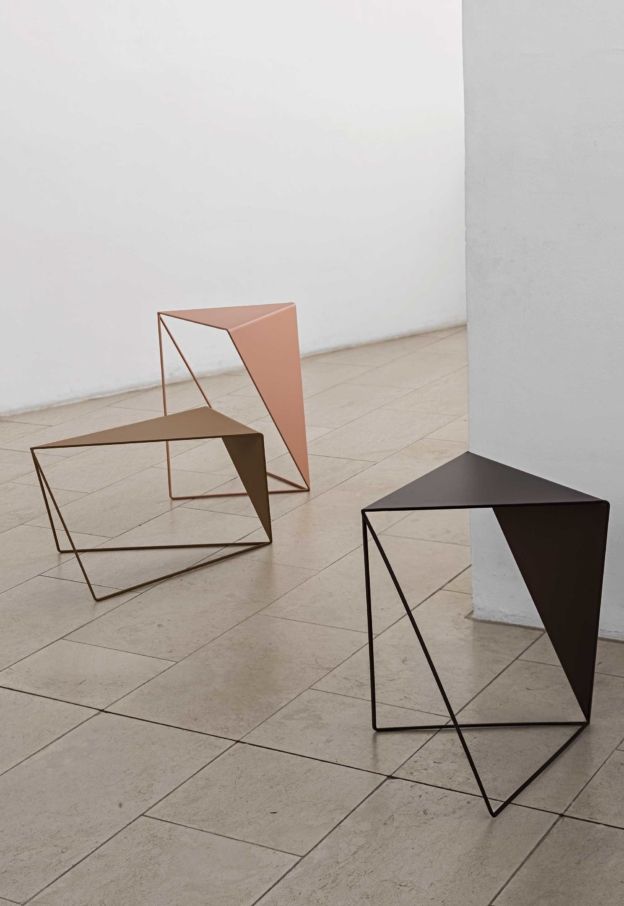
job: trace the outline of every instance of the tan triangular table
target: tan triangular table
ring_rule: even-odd
[[[74,553],[94,600],[101,601],[176,575],[188,572],[272,543],[271,522],[263,435],[211,408],[203,406],[196,408],[48,443],[30,448],[57,549],[61,553]],[[37,451],[59,448],[104,446],[207,439],[220,438],[225,445],[267,537],[265,541],[212,542],[206,543],[78,548],[74,541],[37,456]],[[180,549],[196,548],[237,549],[221,555],[102,596],[97,596],[80,555],[86,553],[105,553],[127,551]],[[60,546],[53,513],[55,513],[71,547],[63,550]]]
[[[165,319],[172,318],[227,331],[244,365],[288,451],[301,477],[302,485],[271,472],[266,474],[290,487],[283,489],[273,489],[269,493],[305,492],[310,490],[310,482],[296,310],[294,303],[273,304],[165,311],[157,313],[164,413],[168,413],[167,392],[163,348],[163,329],[171,340],[207,405],[211,406],[210,401]],[[167,468],[170,498],[175,499],[195,499],[202,497],[236,496],[242,492],[212,493],[202,495],[178,496],[173,494],[171,460],[167,445]]]

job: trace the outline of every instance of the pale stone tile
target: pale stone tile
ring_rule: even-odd
[[[314,359],[330,363],[339,362],[361,365],[368,368],[376,368],[424,347],[435,343],[456,331],[457,327],[438,331],[405,336],[384,341],[358,345],[315,355]]]
[[[7,442],[5,446],[13,450],[29,451],[31,447],[61,440],[65,438],[69,438],[154,417],[154,412],[144,410],[135,412],[129,417],[128,410],[109,405],[102,405],[78,417],[60,423],[37,429],[33,432],[19,437]],[[87,448],[76,447],[55,450],[54,454],[59,457],[76,455]]]
[[[362,550],[358,548],[281,598],[266,611],[269,615],[366,631],[366,615],[364,581],[364,563]],[[410,605],[415,606],[464,569],[469,560],[469,549],[458,545],[399,538],[383,537],[384,547]],[[390,576],[372,541],[369,544],[374,626],[376,632],[380,632],[404,614],[404,609]]]
[[[319,454],[378,462],[448,423],[449,419],[448,415],[428,411],[411,411],[408,418],[403,413],[388,408],[379,408],[323,436],[310,444],[311,452]]]
[[[63,516],[70,531],[101,535],[112,538],[151,519],[173,508],[174,505],[169,498],[165,473],[159,469],[149,468],[136,475],[124,478],[106,487],[85,496],[63,507]]]
[[[54,546],[52,533],[49,528],[38,527],[27,525],[20,525],[4,532],[0,536],[3,557],[0,566],[0,591],[11,588],[49,569],[53,569],[67,560],[70,555],[58,553]],[[77,544],[81,546],[95,546],[108,539],[98,536],[89,536],[78,533],[74,537]]]
[[[236,515],[179,506],[153,518],[140,525],[125,532],[105,543],[102,547],[152,545],[217,543],[241,540],[260,526],[258,515]],[[196,557],[202,557],[201,549]]]
[[[36,577],[0,594],[0,668],[6,667],[74,630],[128,600],[128,595],[96,603],[81,584],[45,577]],[[105,594],[109,589],[96,586],[96,593]]]
[[[115,904],[131,904],[135,906],[171,906],[177,902],[186,906],[250,906],[296,862],[296,858],[283,853],[148,818],[139,818],[33,900],[39,906],[111,906]]]
[[[412,512],[387,529],[385,534],[417,539],[437,541],[465,545],[470,545],[469,510],[426,510]]]
[[[0,449],[0,482],[8,482],[20,477],[34,473],[34,468],[33,461],[30,453],[6,449]]]
[[[54,465],[44,467],[45,477],[52,489],[88,493],[98,490],[129,476],[136,474],[149,467],[163,462],[165,457],[165,444],[153,443],[84,448],[78,455],[61,460]],[[22,483],[28,483],[39,487],[38,477],[33,473],[21,479]],[[60,503],[61,497],[55,494]]]
[[[624,677],[624,642],[615,641],[603,639],[599,639],[597,653],[596,672]],[[524,659],[537,662],[558,665],[559,661],[548,637],[545,633],[523,655]]]
[[[529,645],[536,635],[535,630],[501,624],[479,623],[468,618],[471,607],[469,596],[441,590],[415,609],[414,615],[453,706],[459,709],[489,683]],[[442,699],[408,618],[404,617],[378,637],[375,645],[377,698],[379,702],[448,716]],[[370,698],[368,651],[362,649],[314,686],[319,689],[364,698]]]
[[[577,817],[624,828],[624,751],[616,750],[594,776],[568,809],[567,814]]]
[[[418,350],[379,367],[368,371],[358,378],[358,383],[379,386],[383,385],[403,388],[407,391],[414,390],[454,372],[466,364],[466,350],[443,346],[451,337],[443,341]]]
[[[30,898],[227,748],[227,741],[112,715],[100,715],[85,723],[0,777],[0,895],[19,901]]]
[[[8,482],[0,485],[0,533],[29,521],[37,517],[43,517],[47,519],[43,497],[39,485],[32,486]],[[56,495],[59,507],[78,498],[83,495],[69,491],[61,491]]]
[[[448,440],[468,444],[469,430],[468,419],[463,416],[431,433],[431,437],[434,439]]]
[[[91,398],[70,403],[33,410],[21,413],[14,417],[22,423],[30,423],[30,425],[40,425],[55,426],[74,421],[113,404],[117,401],[118,396],[107,396],[105,397]]]
[[[406,412],[414,408],[418,410],[429,409],[451,415],[462,416],[466,414],[468,406],[467,391],[467,368],[463,368],[440,379],[427,384],[420,388],[403,395],[394,401],[386,404],[390,408]]]
[[[0,670],[0,685],[26,692],[42,695],[95,708],[103,708],[155,676],[171,665],[170,661],[64,640],[60,640],[22,660],[13,666]]]
[[[509,877],[522,863],[554,821],[554,816],[534,810],[509,807],[493,824],[480,799],[449,791],[429,788],[391,779],[384,783],[260,902],[264,906],[359,906],[366,902],[380,906],[438,906],[444,903],[465,906],[483,906],[491,900]]]
[[[0,692],[0,725],[4,728],[0,740],[0,773],[4,772],[79,724],[95,713],[89,709],[18,692],[2,688]]]
[[[176,660],[186,656],[262,608],[310,576],[309,571],[274,563],[267,550],[260,550],[171,580],[155,586],[102,618],[88,624],[72,635],[72,639],[152,656]]]
[[[364,644],[365,637],[360,633],[256,615],[202,648],[122,700],[114,707],[117,712],[239,739]]]
[[[203,388],[211,403],[217,398],[224,396],[247,384],[247,378],[241,369],[230,372],[217,373],[210,375],[197,375]],[[195,407],[206,403],[193,380],[167,382],[167,393],[168,411],[173,412]],[[153,415],[162,414],[163,410],[162,386],[159,384],[143,390],[134,391],[125,395],[116,405],[129,410],[153,410]]]
[[[468,568],[444,587],[448,590],[472,595],[472,579],[471,568]]]
[[[624,734],[624,681],[618,677],[597,676],[592,723],[560,757],[518,797],[517,803],[558,812],[564,810],[615,748]],[[517,660],[458,716],[464,721],[565,720],[579,719],[580,713],[561,668]],[[508,795],[553,753],[573,731],[560,728],[527,728],[469,731],[467,739],[479,771],[489,793],[498,798]],[[399,771],[400,775],[415,780],[477,793],[477,786],[455,734],[446,730],[432,739]]]
[[[343,426],[368,413],[383,406],[388,406],[404,394],[404,389],[384,386],[375,387],[360,385],[355,380],[334,386],[307,399],[305,408],[307,421],[335,428]]]
[[[150,814],[163,819],[299,855],[306,853],[376,787],[382,782],[381,776],[363,771],[263,748],[240,744],[235,746],[161,802]]]
[[[9,441],[24,436],[25,434],[33,432],[33,425],[24,422],[1,418],[0,421],[0,447],[4,441]],[[43,422],[39,424],[43,426]]]
[[[592,904],[603,906],[621,906],[624,894],[624,831],[563,818],[552,830],[495,900],[496,906],[564,906]]]
[[[270,504],[272,518],[276,519],[288,512],[307,503],[311,499],[317,497],[340,484],[352,476],[370,467],[370,462],[311,455],[309,459],[311,478],[311,488],[309,492],[301,493],[283,493],[271,495]],[[247,515],[254,511],[248,496],[232,497],[214,498],[210,500],[197,500],[187,501],[184,505],[193,508],[204,508],[222,512]],[[272,460],[268,465],[270,471],[296,481],[300,478],[292,467],[289,454],[284,454]],[[231,482],[227,482],[214,489],[219,492],[237,491],[242,489],[238,479]],[[270,479],[269,488],[284,489],[283,484]]]
[[[292,753],[390,775],[397,768],[430,738],[431,733],[423,731],[388,733],[377,733],[372,729],[370,704],[364,700],[309,689],[279,711],[245,737],[246,741]],[[432,724],[431,715],[407,709],[382,705],[377,708],[380,725],[391,726]]]

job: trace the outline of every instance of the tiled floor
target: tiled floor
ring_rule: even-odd
[[[544,906],[620,906],[624,901],[624,645],[600,643],[593,726],[496,820],[489,819],[454,734],[415,731],[375,736],[370,727],[359,508],[462,452],[467,444],[465,333],[459,328],[311,357],[303,362],[313,484],[312,493],[273,496],[274,546],[94,605],[74,561],[54,550],[27,449],[33,444],[152,416],[160,410],[158,388],[0,419],[0,803],[0,903],[38,903],[60,906],[252,906],[363,906]],[[470,552],[466,513],[384,516],[378,528],[455,704],[473,719],[546,718],[573,706],[560,668],[548,641],[537,630],[475,622],[471,617]],[[243,497],[172,504],[167,495],[162,449],[58,450],[44,457],[50,481],[81,542],[106,546],[121,535],[134,543],[197,540],[218,531],[234,540],[255,532],[254,515]],[[385,724],[435,723],[445,711],[383,565],[372,559],[380,720]],[[473,732],[468,739],[491,795],[502,798],[556,747],[562,737],[550,730]],[[288,457],[245,375],[233,373],[205,379],[216,407],[265,431],[268,457],[277,471],[288,469]],[[218,444],[174,444],[175,489],[190,494],[233,485],[234,472]],[[181,552],[92,556],[91,566],[101,594],[180,564]],[[201,404],[192,384],[176,384],[171,393],[178,409]]]

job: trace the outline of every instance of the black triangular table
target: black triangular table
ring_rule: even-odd
[[[468,452],[362,509],[372,715],[373,728],[378,731],[419,729],[456,730],[482,796],[491,815],[496,816],[549,765],[586,728],[590,721],[609,510],[608,502]],[[459,723],[440,677],[383,546],[370,521],[369,514],[384,512],[468,508],[492,508],[584,716],[582,721],[562,721],[510,723]],[[371,536],[387,569],[425,656],[450,717],[451,723],[421,726],[379,727],[377,723],[376,707],[374,646],[368,542]],[[501,727],[555,726],[578,727],[553,755],[501,804],[493,808],[461,730]]]

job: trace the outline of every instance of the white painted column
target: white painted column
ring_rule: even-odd
[[[603,634],[624,638],[624,3],[614,0],[464,0],[464,36],[467,178],[467,279],[469,327],[471,450],[610,500],[612,505],[602,626]],[[486,512],[472,521],[476,615],[486,618],[529,623],[534,618],[492,516]]]

